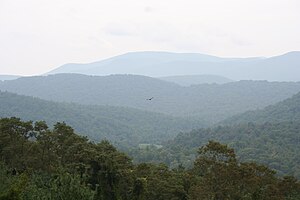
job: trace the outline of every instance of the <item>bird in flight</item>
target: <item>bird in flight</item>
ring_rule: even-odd
[[[152,98],[145,99],[150,101],[155,97],[150,97]]]

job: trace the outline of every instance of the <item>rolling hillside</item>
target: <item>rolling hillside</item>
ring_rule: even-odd
[[[263,109],[259,110],[252,111],[248,111],[242,114],[234,116],[226,120],[224,120],[223,124],[232,124],[245,123],[252,122],[257,123],[274,122],[295,121],[300,121],[300,92],[292,97],[285,100],[274,105],[271,105]]]
[[[154,147],[149,151],[139,150],[132,150],[131,154],[133,155],[137,162],[163,162],[171,166],[175,167],[181,164],[187,167],[191,167],[196,155],[197,149],[211,140],[219,141],[227,144],[236,150],[240,160],[248,162],[257,162],[266,165],[276,170],[281,175],[292,175],[300,178],[299,142],[300,140],[300,93],[297,94],[274,105],[267,106],[266,108],[260,110],[250,111],[244,113],[230,118],[210,128],[204,128],[185,133],[178,134],[175,138],[164,143],[162,148],[158,149]]]
[[[300,147],[299,143],[300,139],[300,123],[299,122],[290,122],[272,123],[256,124],[252,123],[229,126],[220,126],[212,128],[194,130],[187,133],[181,133],[171,140],[163,144],[163,147],[159,149],[153,147],[152,149],[148,150],[138,149],[140,150],[132,150],[131,155],[134,156],[136,162],[163,162],[172,167],[176,167],[181,164],[186,167],[191,167],[196,157],[198,148],[212,140],[224,143],[235,149],[239,159],[244,162],[255,162],[266,165],[275,170],[281,175],[292,175],[300,178],[300,162],[299,157]]]
[[[278,82],[256,81],[241,81],[229,83],[221,85],[213,84],[206,84],[196,85],[189,87],[184,87],[171,83],[157,79],[143,76],[129,75],[93,76],[74,74],[60,74],[56,75],[20,78],[16,80],[0,82],[0,90],[7,91],[24,95],[33,96],[48,100],[63,102],[70,102],[89,105],[106,105],[128,107],[167,114],[182,117],[195,118],[208,125],[224,120],[227,118],[246,111],[265,107],[283,100],[299,92],[300,90],[300,82]],[[147,101],[146,98],[154,97],[152,101]]]
[[[190,130],[200,126],[200,124],[183,119],[171,117],[166,115],[127,108],[107,106],[84,106],[75,104],[57,103],[43,100],[36,98],[18,95],[6,92],[0,92],[0,117],[19,117],[24,120],[43,120],[50,124],[64,121],[75,128],[76,132],[86,134],[90,139],[98,141],[104,139],[108,139],[120,147],[134,146],[140,143],[160,143],[165,140],[173,137],[181,131]]]

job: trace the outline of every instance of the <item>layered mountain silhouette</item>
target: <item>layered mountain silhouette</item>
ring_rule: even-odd
[[[171,138],[181,131],[186,131],[201,127],[201,123],[196,123],[190,120],[168,116],[163,114],[148,112],[130,108],[107,106],[93,106],[64,103],[59,103],[42,100],[38,98],[31,97],[0,91],[0,117],[18,117],[24,120],[30,120],[37,121],[44,120],[50,125],[59,122],[65,122],[73,127],[77,133],[86,135],[89,139],[97,141],[107,139],[111,141],[119,147],[128,146],[136,146],[140,143],[158,143]]]
[[[178,84],[182,86],[188,86],[200,84],[222,84],[232,82],[234,81],[225,77],[214,75],[182,75],[180,76],[174,76],[160,77],[158,78],[165,81],[172,82]]]
[[[0,90],[25,95],[37,97],[47,100],[62,102],[70,102],[88,105],[106,105],[128,107],[167,114],[182,117],[195,118],[205,124],[215,123],[248,110],[258,109],[276,103],[292,96],[300,91],[300,83],[292,82],[243,81],[233,82],[221,85],[215,84],[204,84],[185,87],[158,79],[144,76],[132,75],[89,76],[77,74],[59,74],[55,75],[30,77],[24,77],[15,80],[0,82]],[[151,101],[147,101],[150,97],[154,97]]]
[[[0,81],[11,80],[17,79],[18,78],[22,76],[12,75],[0,75]]]
[[[234,80],[257,80],[280,81],[300,81],[300,52],[296,51],[282,55],[268,58],[222,58],[208,55],[193,53],[180,53],[158,52],[136,52],[124,54],[96,62],[84,64],[79,64],[71,63],[62,66],[49,72],[48,74],[67,73],[77,73],[89,75],[131,74],[135,74],[156,77],[186,75],[199,75],[208,74],[222,76]]]

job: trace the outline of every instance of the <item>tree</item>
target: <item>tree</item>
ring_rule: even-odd
[[[195,162],[195,166],[191,172],[197,177],[191,187],[190,192],[192,199],[253,199],[282,199],[282,195],[279,190],[277,185],[278,181],[275,176],[275,172],[267,167],[253,163],[239,163],[236,158],[234,150],[225,145],[212,141],[211,141],[205,146],[201,147],[198,151],[199,155]]]

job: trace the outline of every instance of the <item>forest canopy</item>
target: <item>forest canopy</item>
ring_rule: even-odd
[[[300,199],[300,182],[295,178],[290,176],[282,177],[276,177],[276,172],[265,166],[250,162],[240,162],[237,158],[234,150],[226,145],[214,141],[210,141],[199,149],[193,168],[185,169],[181,166],[173,170],[162,164],[149,164],[145,163],[133,164],[131,158],[119,151],[107,141],[96,143],[91,142],[85,137],[75,134],[73,128],[62,122],[57,122],[51,130],[45,122],[22,121],[18,118],[1,118],[0,123],[0,156],[1,160],[0,167],[0,199],[82,199],[101,199],[105,200],[130,199],[156,199],[242,199]]]

